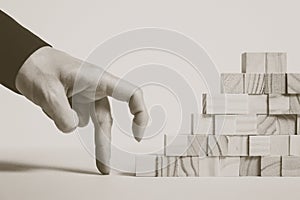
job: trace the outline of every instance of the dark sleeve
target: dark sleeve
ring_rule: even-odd
[[[46,46],[51,46],[19,24],[16,21],[0,10],[0,83],[13,91],[18,92],[15,86],[15,79],[18,71],[29,56],[35,51],[41,47]]]

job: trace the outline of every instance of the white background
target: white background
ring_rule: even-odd
[[[299,38],[300,34],[299,21],[300,17],[299,2],[295,0],[278,1],[274,0],[249,0],[245,1],[235,0],[186,1],[162,0],[143,1],[139,0],[131,1],[73,1],[69,0],[35,1],[0,0],[0,8],[12,16],[19,22],[55,47],[67,52],[76,57],[85,59],[94,48],[99,44],[112,36],[128,30],[144,27],[159,27],[178,31],[193,39],[203,47],[214,62],[220,72],[240,72],[240,54],[245,51],[282,51],[288,53],[288,72],[299,72],[300,61],[299,56]],[[76,133],[72,135],[64,135],[59,132],[54,125],[43,113],[40,109],[22,97],[1,86],[0,91],[1,100],[0,109],[0,122],[1,126],[0,135],[0,149],[22,149],[38,147],[53,148],[67,147],[83,149]],[[169,190],[178,190],[173,194],[178,194],[181,188],[192,196],[196,195],[201,198],[201,192],[197,189],[206,188],[202,192],[204,196],[222,197],[221,193],[237,193],[226,197],[232,198],[242,195],[246,199],[254,198],[259,193],[265,197],[280,197],[285,196],[296,197],[296,190],[295,186],[300,184],[299,179],[272,179],[253,181],[256,179],[242,180],[227,180],[220,179],[203,179],[202,183],[198,181],[177,180],[172,182],[166,179]],[[172,132],[177,119],[170,116],[170,121],[162,133],[154,141],[137,144],[132,139],[122,137],[118,130],[114,128],[114,139],[116,144],[129,151],[142,150],[151,150],[153,146],[159,148],[163,133]],[[123,73],[121,66],[137,65],[148,62],[152,59],[176,67],[180,61],[162,54],[153,51],[150,57],[144,58],[141,54],[132,55],[126,60],[115,65],[111,72],[119,75]],[[152,190],[151,185],[147,180],[138,186],[140,193],[146,194],[148,190]],[[128,182],[123,179],[115,185],[120,188],[129,187],[133,180],[128,177]],[[108,192],[114,190],[114,186],[110,185],[105,192],[106,197],[117,197]],[[114,179],[104,178],[102,183],[117,181]],[[154,95],[145,93],[146,101],[151,102],[147,97]],[[200,83],[198,90],[205,92]],[[167,186],[162,182],[157,183],[162,187]],[[240,189],[232,190],[232,186]],[[221,191],[220,195],[216,195],[217,191]],[[119,111],[114,111],[115,116]],[[187,184],[193,184],[190,188]],[[128,167],[128,163],[123,164]],[[173,182],[174,188],[171,187]]]

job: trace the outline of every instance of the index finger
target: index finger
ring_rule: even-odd
[[[132,128],[133,134],[135,138],[138,142],[141,141],[142,138],[144,134],[145,129],[148,123],[149,118],[146,106],[145,105],[143,94],[142,90],[138,87],[125,80],[121,79],[106,72],[105,72],[102,77],[106,85],[106,91],[107,95],[112,97],[118,100],[128,102],[129,107],[131,114],[135,116],[134,117],[132,123]]]

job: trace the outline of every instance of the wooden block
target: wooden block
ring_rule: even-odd
[[[205,94],[202,95],[202,100],[203,114],[247,114],[248,112],[248,95],[244,94],[213,94],[211,95]]]
[[[269,114],[290,114],[289,97],[290,96],[285,95],[281,95],[271,94],[269,96]]]
[[[180,157],[178,160],[178,176],[181,177],[195,177],[199,176],[199,158],[197,157]]]
[[[252,156],[266,156],[270,155],[270,136],[249,136],[249,155]]]
[[[290,114],[300,114],[300,95],[289,95],[289,106]]]
[[[271,74],[266,74],[265,77],[266,82],[265,86],[265,93],[268,94],[285,94],[286,92],[286,74],[282,73],[273,73]]]
[[[165,157],[161,155],[157,155],[156,160],[156,168],[155,166],[156,170],[156,176],[158,177],[162,177],[163,175],[163,157]]]
[[[300,176],[300,157],[296,156],[283,156],[282,159],[282,173],[281,171],[282,176],[287,177],[298,176],[296,177]]]
[[[270,155],[273,156],[285,156],[289,155],[290,143],[290,139],[289,135],[273,135],[271,136],[270,137]]]
[[[266,54],[264,53],[243,53],[242,56],[242,73],[265,73],[266,63]]]
[[[168,157],[164,156],[163,158],[162,156],[162,176],[165,177],[177,177],[179,176],[178,171],[178,159],[179,161],[178,157]]]
[[[300,94],[300,73],[291,73],[293,74],[289,73],[291,74],[287,74],[287,93],[290,94]]]
[[[266,73],[286,73],[287,71],[287,57],[286,53],[278,52],[269,52],[271,53],[266,53]]]
[[[293,156],[300,156],[300,135],[291,135],[290,138],[290,155]]]
[[[228,142],[228,151],[227,155],[230,156],[248,156],[249,154],[249,143],[248,136],[227,136]]]
[[[228,140],[226,136],[222,135],[216,136],[218,135],[208,135],[208,156],[226,156],[228,152]]]
[[[296,127],[297,125],[296,131],[297,129],[296,134],[300,135],[300,115],[297,115],[297,124]]]
[[[165,135],[165,156],[185,156],[187,155],[188,141],[188,135]]]
[[[248,110],[249,110],[248,114],[268,114],[268,96],[266,95],[248,95]]]
[[[250,156],[252,157],[241,157],[240,160],[240,167],[239,172],[240,176],[260,176],[261,174],[261,161],[260,157],[256,157]]]
[[[214,129],[214,119],[212,115],[200,114],[192,114],[191,118],[192,134],[215,134],[213,133]]]
[[[265,157],[261,157],[261,176],[277,176],[277,177],[281,176],[281,157],[279,156],[269,156]]]
[[[200,158],[199,161],[199,176],[202,177],[219,176],[220,174],[220,162],[219,157],[206,157],[204,158]]]
[[[257,118],[257,133],[260,135],[291,135],[295,134],[296,130],[296,116],[294,115],[258,115]]]
[[[249,73],[250,74],[245,74],[245,93],[248,94],[264,94],[265,84],[265,74],[261,74],[255,73],[257,74],[251,73],[253,74]]]
[[[139,155],[138,157],[137,155],[135,160],[136,166],[136,176],[141,177],[153,177],[157,176],[156,168],[157,166],[157,156],[155,155]]]
[[[242,73],[225,73],[221,74],[221,93],[232,94],[243,94],[244,92],[244,74]]]
[[[245,135],[254,134],[256,133],[257,121],[257,116],[255,115],[216,115],[215,118],[215,134],[218,135]]]
[[[206,135],[202,135],[198,134],[199,135],[192,135],[188,136],[188,145],[189,145],[187,149],[187,156],[194,156],[203,157],[207,156],[207,141],[208,139]]]
[[[220,157],[220,176],[223,177],[235,177],[239,176],[240,161],[240,157]]]

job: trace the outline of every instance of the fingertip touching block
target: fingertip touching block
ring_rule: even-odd
[[[221,93],[234,94],[243,94],[244,92],[244,74],[242,73],[225,73],[221,74]]]

